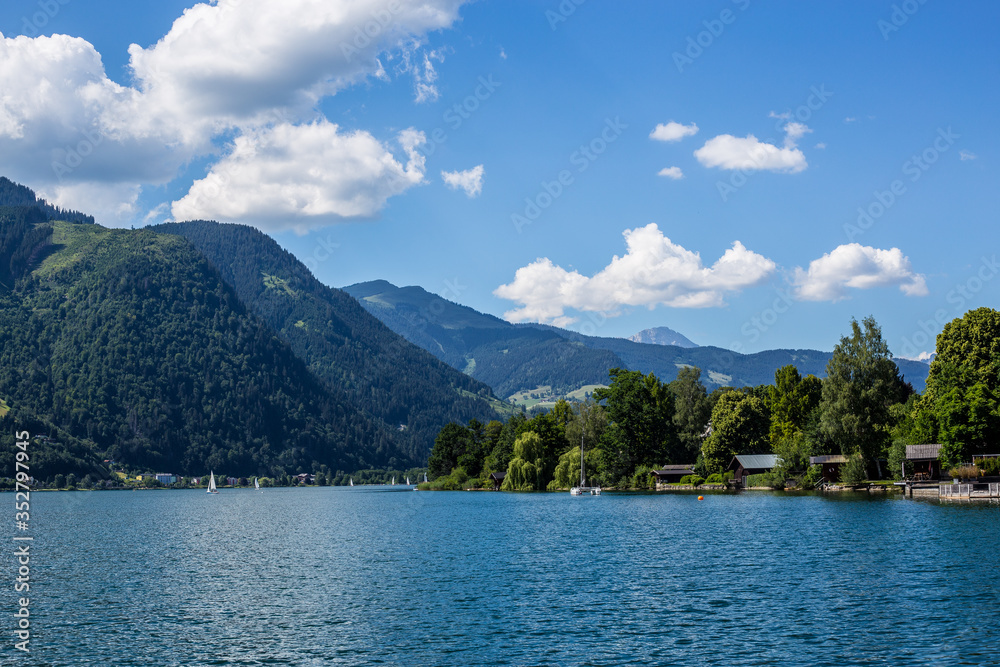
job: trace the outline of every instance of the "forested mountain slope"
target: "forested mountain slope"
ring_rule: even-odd
[[[47,246],[45,257],[0,294],[0,395],[7,422],[54,428],[65,446],[31,469],[40,478],[74,467],[81,472],[103,456],[127,465],[197,476],[213,469],[241,475],[291,473],[314,470],[321,465],[343,470],[411,462],[398,448],[393,433],[352,405],[346,396],[323,385],[268,326],[250,313],[215,269],[190,242],[177,236],[144,231],[109,230],[96,225],[61,222],[19,225],[0,222],[2,235],[15,254],[39,254],[22,245]]]
[[[364,310],[350,294],[321,284],[300,261],[259,230],[246,226],[199,221],[159,225],[155,231],[180,235],[190,240],[216,267],[246,305],[280,335],[318,378],[331,387],[344,391],[359,408],[379,418],[399,431],[397,437],[414,460],[426,460],[438,431],[451,420],[466,423],[474,417],[485,422],[498,416],[496,408],[509,408],[495,399],[489,386],[463,374],[406,341]]]

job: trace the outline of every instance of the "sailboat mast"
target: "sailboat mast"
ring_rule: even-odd
[[[581,443],[580,447],[581,451],[581,480],[580,485],[581,487],[585,486],[584,461],[584,434],[581,428]]]

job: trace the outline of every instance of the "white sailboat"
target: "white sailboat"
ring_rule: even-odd
[[[395,485],[396,483],[395,479],[396,480],[395,476],[393,476],[391,481],[391,485]]]
[[[354,486],[353,477],[351,477],[349,486],[350,485],[352,487]]]
[[[214,476],[214,471],[212,471],[210,477],[207,493],[212,494],[217,494],[218,492]]]
[[[411,485],[409,477],[407,475],[406,480],[406,485],[409,486]]]
[[[260,487],[258,479],[255,476],[254,483],[255,490],[260,490]]]
[[[580,486],[571,488],[570,493],[572,496],[593,495],[601,495],[601,489],[599,486],[595,487],[586,487],[585,482],[584,457],[584,435],[581,431],[581,443],[580,447],[581,451],[581,465]]]

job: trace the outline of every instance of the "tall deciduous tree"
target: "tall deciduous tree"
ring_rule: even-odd
[[[937,440],[943,444],[942,457],[948,465],[968,461],[974,454],[993,453],[1000,439],[1000,311],[984,307],[971,311],[947,324],[937,338],[936,356],[931,365],[926,390],[918,410],[918,419]]]
[[[775,384],[769,387],[769,403],[771,414],[770,439],[772,447],[776,447],[784,440],[797,437],[805,430],[811,412],[818,407],[822,394],[822,382],[812,374],[803,378],[795,366],[790,364],[775,371]]]
[[[771,452],[769,437],[770,417],[767,405],[763,399],[737,390],[724,393],[720,396],[713,409],[711,417],[712,431],[703,443],[702,452],[704,466],[709,473],[721,472],[736,454],[752,454],[767,453]]]
[[[873,317],[868,316],[859,324],[855,319],[851,322],[852,334],[841,338],[827,366],[827,378],[823,381],[820,431],[837,446],[844,455],[860,454],[867,465],[874,461],[881,475],[880,457],[886,455],[894,419],[890,407],[906,400],[912,389],[902,381],[888,345],[882,338],[881,329]]]
[[[610,371],[611,383],[609,387],[596,390],[593,396],[599,401],[605,401],[605,408],[611,423],[602,440],[605,457],[606,472],[614,482],[630,476],[637,466],[643,464],[650,465],[671,462],[683,457],[673,421],[674,397],[668,386],[651,373],[647,375],[617,368]]]
[[[696,367],[686,366],[680,370],[676,379],[668,385],[675,397],[675,409],[673,419],[681,445],[688,458],[687,462],[694,462],[701,448],[702,438],[711,416],[712,404],[708,397],[706,388],[700,381],[701,370]]]

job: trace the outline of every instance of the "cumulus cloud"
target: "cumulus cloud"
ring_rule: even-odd
[[[397,141],[409,159],[404,167],[388,148],[366,131],[340,132],[338,126],[327,121],[320,121],[309,125],[284,124],[247,133],[237,138],[229,154],[214,165],[206,177],[195,182],[186,196],[173,204],[172,215],[177,220],[206,218],[224,221],[247,221],[267,230],[278,231],[291,228],[303,234],[312,226],[320,226],[346,218],[371,217],[381,210],[389,199],[424,181],[425,161],[417,149],[426,141],[424,135],[411,129],[400,132]]]
[[[793,275],[797,298],[810,301],[837,301],[847,298],[849,289],[866,289],[897,286],[906,296],[924,296],[928,294],[925,277],[914,272],[909,259],[897,247],[886,250],[852,243],[839,246],[831,252],[811,262],[807,270],[796,268]]]
[[[179,117],[213,118],[232,123],[252,121],[274,109],[310,109],[321,99],[383,69],[378,54],[436,30],[446,28],[458,18],[458,10],[465,0],[421,0],[333,2],[326,0],[220,0],[212,3],[201,3],[184,11],[164,38],[151,48],[130,47],[131,66],[144,91]]]
[[[658,124],[649,135],[651,139],[666,142],[674,142],[679,141],[687,136],[692,136],[697,133],[699,129],[696,123],[692,123],[687,126],[672,120],[665,124]]]
[[[674,166],[659,170],[658,174],[659,176],[666,177],[674,180],[678,180],[684,177],[681,168]]]
[[[80,38],[57,35],[32,39],[22,36],[10,39],[0,36],[0,108],[0,170],[7,175],[39,185],[96,182],[135,182],[163,183],[173,176],[177,168],[191,157],[192,151],[185,143],[178,128],[170,124],[147,124],[135,116],[141,114],[141,94],[134,89],[122,87],[107,78],[101,57],[90,43]]]
[[[218,137],[246,133],[250,144],[259,140],[262,129],[316,121],[318,101],[368,77],[387,77],[383,61],[413,53],[416,101],[430,101],[437,97],[435,66],[442,58],[440,52],[420,50],[427,34],[453,25],[465,0],[356,0],[350,3],[321,0],[212,0],[187,8],[161,40],[146,49],[134,44],[129,48],[131,85],[122,86],[107,77],[100,54],[87,40],[65,36],[0,38],[0,171],[40,190],[58,191],[67,204],[87,211],[106,205],[108,192],[126,195],[114,211],[134,206],[136,188],[170,182],[191,159],[216,153]],[[373,189],[397,190],[392,169],[382,172],[390,181]]]
[[[792,121],[784,126],[786,134],[782,148],[759,140],[752,133],[743,138],[727,134],[716,136],[708,141],[693,154],[703,166],[711,168],[716,167],[729,170],[764,170],[782,173],[795,173],[803,171],[808,165],[804,154],[796,146],[799,139],[811,130],[806,125]]]
[[[738,240],[710,268],[703,265],[700,255],[670,241],[654,224],[623,232],[628,253],[621,257],[615,256],[607,267],[591,277],[557,266],[549,258],[541,258],[517,271],[513,281],[494,290],[496,296],[519,303],[521,307],[504,314],[512,322],[536,321],[564,326],[576,320],[565,313],[567,309],[603,312],[612,316],[627,306],[704,308],[724,305],[724,294],[761,284],[776,270],[774,262],[747,249]]]
[[[455,189],[462,188],[470,199],[478,196],[482,190],[484,174],[484,166],[481,164],[473,168],[463,171],[446,172],[442,170],[441,175],[444,181],[450,188]]]

